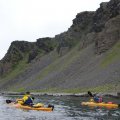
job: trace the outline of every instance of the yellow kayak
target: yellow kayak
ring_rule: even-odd
[[[53,108],[51,107],[34,107],[26,106],[19,104],[13,104],[14,107],[27,110],[31,110],[44,111],[53,111]]]
[[[13,107],[26,110],[31,110],[44,111],[49,111],[47,112],[53,111],[54,107],[53,105],[48,105],[48,107],[41,106],[37,106],[37,104],[32,106],[22,105],[19,103],[10,102],[10,100],[7,100],[6,103],[10,105],[12,107]],[[39,103],[38,102],[38,104],[39,104]]]
[[[99,107],[113,108],[117,108],[120,107],[120,105],[119,104],[109,103],[102,102],[102,103],[88,102],[82,102],[81,105],[89,106],[94,107],[98,106]]]

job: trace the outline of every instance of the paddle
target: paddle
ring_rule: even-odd
[[[6,103],[9,104],[13,102],[16,102],[11,100],[6,100]]]
[[[12,103],[16,103],[21,100],[16,100],[18,101],[14,100],[8,100],[10,99],[6,100],[7,105],[8,104]]]
[[[94,97],[94,96],[89,90],[88,93],[90,96],[90,97]]]
[[[49,104],[48,107],[48,108],[52,108],[52,111],[54,109],[54,105]]]

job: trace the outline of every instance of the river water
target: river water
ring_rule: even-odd
[[[120,120],[120,108],[118,109],[113,109],[101,108],[95,107],[97,108],[92,108],[85,106],[81,106],[81,102],[84,101],[88,101],[89,99],[90,98],[82,97],[64,96],[41,96],[35,97],[35,101],[36,103],[39,102],[43,103],[46,105],[50,104],[54,105],[55,108],[53,112],[34,111],[30,110],[31,111],[26,111],[24,110],[11,107],[7,104],[5,102],[6,99],[14,100],[19,97],[17,96],[0,96],[0,120]],[[110,98],[104,98],[106,102],[107,101],[111,101],[115,102],[120,103],[120,99]]]

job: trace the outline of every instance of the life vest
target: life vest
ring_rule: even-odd
[[[29,96],[31,95],[25,95],[23,98],[24,103],[22,104],[27,105],[31,105],[29,104],[33,103],[33,101],[31,97]]]
[[[102,97],[99,98],[99,103],[103,102]]]
[[[101,103],[103,101],[102,98],[103,97],[99,97],[95,96],[94,99],[95,102]]]

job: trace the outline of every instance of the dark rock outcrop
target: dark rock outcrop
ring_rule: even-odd
[[[28,63],[29,63],[33,60],[35,59],[38,54],[38,49],[34,49],[30,51],[29,54],[28,59]]]
[[[44,50],[46,53],[51,51],[54,50],[55,46],[55,42],[52,38],[46,37],[48,38],[43,38],[37,39],[36,46],[40,49]]]
[[[108,50],[119,40],[120,40],[120,15],[111,19],[107,22],[106,21],[105,27],[102,32],[100,32],[98,33],[96,38],[95,45],[97,52],[98,54],[99,52],[99,54],[104,52]]]
[[[38,39],[37,42],[33,42],[21,41],[16,41],[12,42],[9,48],[7,53],[3,59],[1,60],[0,71],[0,75],[2,75],[6,74],[14,68],[12,67],[14,67],[22,60],[26,57],[28,56],[27,60],[28,62],[29,63],[36,58],[38,54],[43,55],[53,50],[54,49],[56,44],[52,42],[54,41],[50,38],[40,38],[42,39]]]
[[[120,13],[120,1],[118,0],[112,0],[109,2],[104,2],[100,4],[100,8],[98,8],[98,9],[95,13],[95,14],[93,18],[93,31],[97,32],[101,32],[104,28],[105,27],[105,23],[110,19],[114,17],[115,17],[120,14],[119,11]]]
[[[10,48],[9,48],[7,53],[3,59],[2,60],[3,63],[9,62],[14,63],[22,59],[23,59],[24,55],[24,53],[28,53],[30,50],[34,48],[34,43],[32,43],[25,41],[14,41],[13,43],[12,41]]]
[[[16,66],[19,62],[20,61],[25,57],[25,54],[28,54],[31,49],[34,48],[34,43],[32,43],[25,41],[15,41],[13,42],[12,42],[8,50],[8,51],[5,56],[1,61],[0,70],[0,75],[3,75],[7,73],[12,70],[14,66]]]
[[[74,47],[77,43],[81,42],[81,47],[83,48],[88,45],[90,42],[91,43],[91,40],[92,40],[93,43],[94,40],[91,39],[90,40],[90,41],[89,43],[89,41],[88,39],[86,42],[85,39],[86,34],[90,32],[92,28],[92,20],[95,12],[90,12],[86,11],[81,13],[80,13],[76,15],[76,17],[73,21],[73,22],[72,26],[67,30],[69,31],[67,31],[55,36],[55,38],[58,42],[58,46],[57,49],[58,53],[64,53],[66,50],[66,49],[70,49]],[[64,50],[65,47],[65,51]]]

